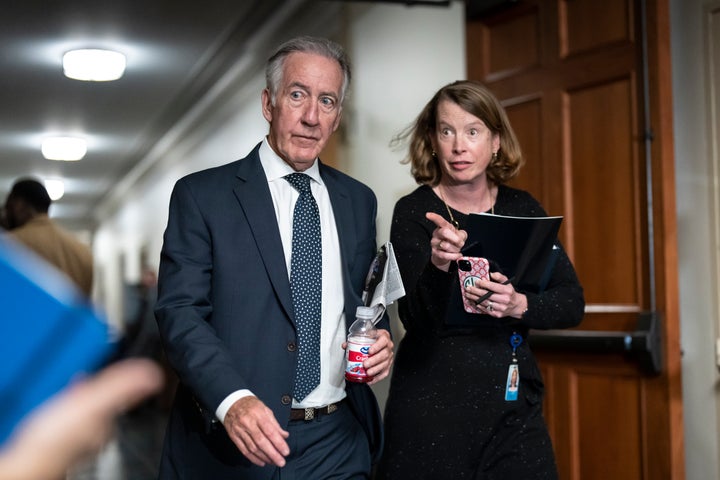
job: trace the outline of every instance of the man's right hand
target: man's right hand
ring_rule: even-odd
[[[264,403],[254,396],[248,396],[240,399],[231,406],[224,419],[224,426],[232,440],[244,456],[256,465],[261,466],[272,464],[282,468],[285,464],[285,458],[290,452],[289,447],[286,440],[290,434],[281,428],[273,413]]]

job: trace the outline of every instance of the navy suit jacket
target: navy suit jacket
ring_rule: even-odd
[[[217,407],[228,394],[239,389],[249,389],[271,409],[282,426],[288,423],[297,357],[297,341],[290,287],[281,239],[266,177],[260,162],[258,145],[245,159],[189,175],[177,181],[171,197],[168,223],[161,255],[156,315],[168,358],[181,379],[169,424],[161,465],[161,478],[269,478],[272,469],[256,467],[243,457],[218,422],[211,422]],[[341,253],[346,321],[353,322],[369,266],[376,252],[376,197],[368,187],[335,169],[320,164],[320,173],[329,193],[337,226]],[[366,385],[348,383],[346,389],[350,405],[366,431],[374,458],[381,452],[382,432],[379,410],[374,395]],[[386,316],[381,326],[389,329]]]

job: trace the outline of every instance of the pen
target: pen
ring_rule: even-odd
[[[481,242],[475,241],[469,244],[464,246],[461,250],[461,253],[465,253],[471,248],[479,244]]]
[[[488,299],[495,292],[491,291],[488,291],[488,292],[479,298],[476,302],[476,304],[479,304]],[[511,277],[511,278],[502,283],[502,285],[506,285],[511,283],[514,279],[514,277]]]

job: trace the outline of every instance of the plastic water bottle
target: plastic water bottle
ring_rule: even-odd
[[[350,327],[347,339],[347,357],[345,375],[346,380],[359,383],[365,383],[372,380],[363,367],[363,363],[369,356],[369,349],[374,344],[377,339],[377,330],[373,323],[375,312],[375,308],[359,306],[356,312],[356,319]]]

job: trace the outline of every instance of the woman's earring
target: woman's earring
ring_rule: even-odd
[[[496,162],[498,159],[498,153],[493,151],[491,161],[494,162]]]
[[[435,151],[433,150],[431,154],[432,157],[437,159],[437,155]]]

